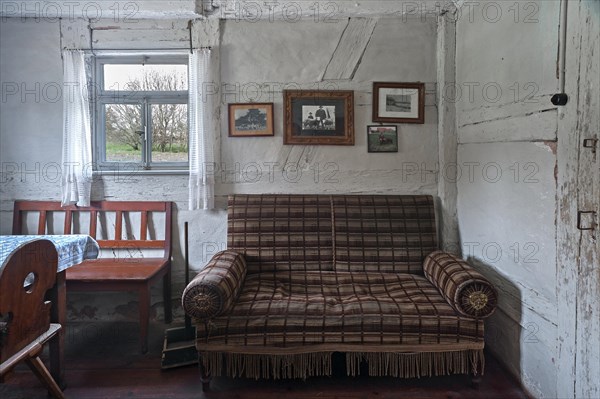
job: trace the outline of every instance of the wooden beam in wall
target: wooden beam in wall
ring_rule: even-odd
[[[325,70],[321,80],[351,80],[360,64],[362,57],[371,38],[379,18],[350,18],[347,25],[342,34],[330,61]]]

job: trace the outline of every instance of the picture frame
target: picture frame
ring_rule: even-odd
[[[284,145],[298,144],[313,145],[354,145],[355,140],[354,129],[354,92],[349,90],[331,91],[307,90],[285,90],[283,94],[284,110]]]
[[[369,125],[367,128],[367,145],[369,153],[398,153],[398,139],[397,126],[393,125]]]
[[[373,82],[373,110],[372,121],[384,123],[407,123],[424,124],[425,87],[424,83],[404,83],[382,82]]]
[[[273,103],[229,103],[228,108],[229,132],[229,137],[251,137],[274,136],[273,109]]]

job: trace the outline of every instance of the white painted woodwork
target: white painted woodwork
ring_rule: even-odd
[[[370,41],[378,19],[376,18],[350,18],[344,30],[337,46],[328,64],[321,80],[345,80],[352,79],[362,59],[365,50]]]
[[[111,49],[130,49],[145,48],[150,49],[154,48],[163,49],[189,49],[190,45],[190,32],[188,26],[188,22],[183,20],[139,21],[136,23],[126,23],[122,22],[118,23],[104,21],[92,22],[90,25],[92,37],[92,45],[94,50]]]
[[[456,80],[455,60],[456,48],[456,25],[452,13],[438,17],[437,42],[437,74],[438,142],[440,172],[438,176],[438,195],[440,199],[440,214],[438,219],[439,223],[442,248],[457,254],[461,254],[458,226],[456,202],[457,198],[457,169],[453,166],[457,165],[457,144],[456,111],[455,103],[444,88],[454,87]]]
[[[34,0],[22,1],[0,0],[0,17],[37,18],[56,22],[58,18],[96,20],[103,19],[135,21],[141,19],[193,19],[202,17],[252,22],[260,21],[285,20],[291,21],[308,20],[330,21],[356,16],[382,16],[386,15],[403,16],[435,16],[457,0],[442,2],[435,0],[408,1],[372,0],[367,1],[345,0],[328,1],[300,0],[255,1],[249,0],[139,0],[135,1],[121,0],[84,0],[80,1],[58,0]]]
[[[558,226],[557,239],[559,244],[558,257],[560,267],[557,279],[557,288],[559,300],[558,319],[559,339],[557,343],[559,376],[558,385],[558,396],[586,398],[598,397],[600,393],[600,233],[597,225],[595,232],[579,231],[577,227],[577,211],[596,211],[596,224],[600,215],[600,165],[597,152],[595,156],[591,150],[582,148],[584,138],[600,138],[600,22],[597,17],[600,13],[600,2],[570,0],[568,4],[566,83],[566,92],[570,97],[559,118],[559,146],[558,159],[559,207],[557,211]],[[584,218],[586,226],[594,221],[590,218]]]

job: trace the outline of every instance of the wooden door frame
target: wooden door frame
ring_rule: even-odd
[[[600,231],[582,231],[577,228],[578,211],[596,211],[596,224],[600,215],[600,147],[594,155],[590,149],[582,149],[584,138],[600,138],[600,115],[598,99],[600,95],[599,40],[599,29],[600,3],[583,0],[569,0],[567,12],[566,92],[570,98],[566,106],[559,107],[557,167],[557,297],[558,301],[557,318],[558,335],[557,344],[557,397],[587,398],[599,396],[600,360],[600,342]]]

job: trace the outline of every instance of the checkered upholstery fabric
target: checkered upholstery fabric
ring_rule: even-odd
[[[423,274],[422,267],[425,257],[431,252],[438,249],[434,205],[432,196],[398,196],[384,195],[378,196],[354,195],[352,196],[332,196],[335,241],[334,242],[335,270],[344,271],[373,271]]]
[[[294,270],[300,272],[312,270],[333,270],[331,211],[330,197],[315,195],[231,195],[228,201],[228,248],[243,254],[246,258],[249,274],[270,271]]]
[[[278,348],[291,348],[308,345],[330,345],[334,351],[336,345],[385,345],[381,349],[404,346],[417,350],[419,346],[444,344],[448,345],[473,344],[483,347],[483,322],[473,318],[463,317],[456,312],[425,277],[411,274],[368,272],[324,272],[248,274],[242,291],[230,311],[205,323],[198,323],[198,350],[214,350],[215,346],[258,346]]]
[[[466,262],[454,255],[441,251],[435,251],[427,256],[424,263],[425,276],[437,287],[443,296],[460,314],[471,317],[485,318],[493,314],[497,304],[497,292],[487,279]]]
[[[246,263],[243,256],[233,251],[227,250],[215,254],[211,260],[197,275],[184,290],[182,297],[182,306],[187,314],[198,319],[207,319],[215,317],[230,310],[237,298],[246,276]]]

